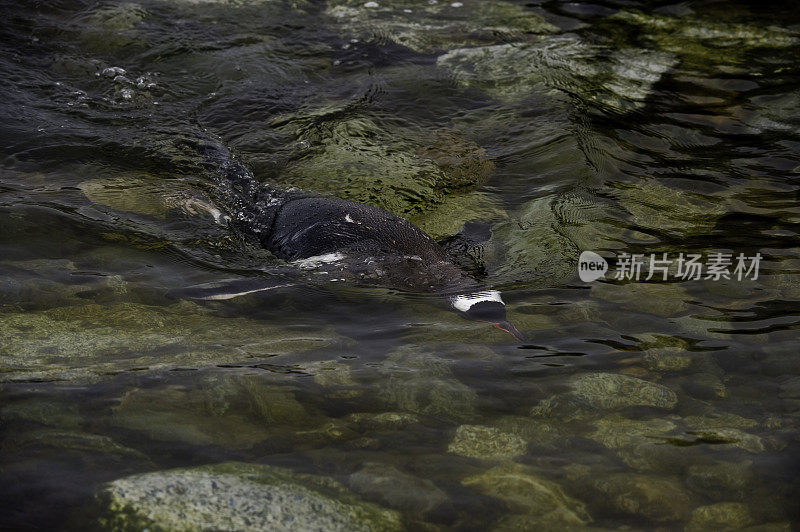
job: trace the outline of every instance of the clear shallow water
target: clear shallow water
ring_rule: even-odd
[[[594,4],[440,3],[166,2],[128,3],[46,2],[6,6],[2,32],[2,174],[0,178],[0,413],[3,526],[18,528],[131,526],[158,513],[131,486],[155,489],[157,477],[132,475],[182,468],[170,482],[220,516],[216,502],[188,479],[203,465],[233,462],[290,470],[294,484],[309,487],[303,473],[340,482],[315,508],[339,508],[329,501],[390,511],[381,523],[463,529],[587,526],[607,528],[797,527],[799,368],[797,355],[798,293],[798,54],[800,26],[791,4],[760,11],[735,3],[661,5],[657,8]],[[491,240],[471,246],[452,244],[458,259],[504,293],[510,318],[527,337],[523,346],[488,326],[463,320],[433,296],[318,282],[311,271],[307,283],[225,303],[202,305],[165,298],[169,288],[233,277],[257,276],[283,264],[205,214],[182,211],[187,198],[205,202],[218,199],[212,161],[193,148],[199,138],[226,145],[260,180],[368,202],[409,218],[438,239],[449,239],[469,221],[491,229]],[[620,253],[762,253],[757,281],[579,281],[577,256],[587,248],[610,258]],[[303,509],[289,505],[282,515],[303,523]],[[213,471],[240,485],[245,473]],[[244,507],[261,504],[228,487]],[[177,502],[166,496],[167,515]]]

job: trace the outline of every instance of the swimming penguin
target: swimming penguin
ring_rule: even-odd
[[[498,291],[486,289],[454,263],[440,245],[426,233],[408,221],[385,210],[357,202],[314,195],[292,189],[280,190],[257,182],[243,166],[228,155],[223,172],[226,177],[220,184],[226,187],[231,222],[241,231],[253,237],[267,250],[301,269],[315,269],[330,273],[338,279],[384,286],[406,291],[439,293],[447,297],[452,307],[469,319],[487,322],[522,341],[521,333],[507,320],[505,305]],[[286,285],[265,279],[262,285],[239,281],[232,283],[200,286],[183,292],[184,296],[199,299],[224,299]]]

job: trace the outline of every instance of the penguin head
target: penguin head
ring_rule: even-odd
[[[451,298],[451,303],[454,308],[462,313],[469,319],[491,323],[494,327],[510,334],[518,340],[522,341],[523,337],[516,327],[507,320],[506,313],[506,307],[500,296],[500,292],[493,290],[458,295]]]

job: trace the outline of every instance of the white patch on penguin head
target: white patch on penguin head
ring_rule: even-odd
[[[495,290],[488,290],[486,291],[476,292],[468,294],[462,294],[451,297],[450,302],[453,308],[462,312],[466,312],[474,305],[480,302],[488,301],[497,302],[504,305],[500,292]]]
[[[345,218],[345,221],[350,223],[354,223],[354,221],[350,215],[348,214],[346,214],[344,220]]]

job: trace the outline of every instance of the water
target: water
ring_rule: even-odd
[[[165,1],[129,3],[58,1],[7,3],[0,28],[2,173],[0,177],[0,524],[11,529],[178,527],[242,528],[277,514],[284,524],[352,529],[357,522],[379,528],[650,528],[797,527],[800,364],[798,363],[800,110],[800,19],[792,2],[761,9],[733,2],[663,4],[656,8],[632,3]],[[258,277],[285,265],[201,208],[221,200],[215,169],[226,162],[196,150],[199,141],[220,143],[262,181],[370,203],[404,216],[447,244],[460,263],[503,293],[510,319],[527,338],[522,345],[488,325],[464,320],[436,296],[325,281],[308,271],[300,284],[229,301],[202,305],[165,297],[170,288],[231,278]],[[681,280],[673,264],[668,280],[615,280],[619,254],[712,254],[763,255],[756,280]],[[577,258],[584,249],[598,252],[613,264],[605,279],[586,284],[577,277]],[[267,495],[280,500],[281,488],[298,502],[260,511]],[[472,234],[492,234],[488,241],[453,238],[470,221]],[[252,496],[255,478],[267,494]],[[200,500],[191,512],[174,509]]]

